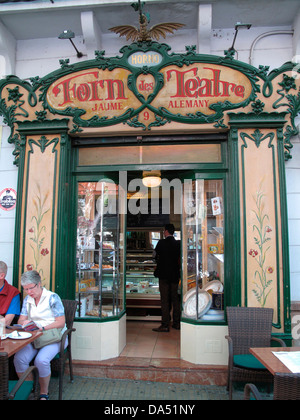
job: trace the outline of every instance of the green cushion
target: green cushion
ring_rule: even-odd
[[[247,355],[235,355],[233,359],[234,365],[238,367],[249,369],[263,370],[267,370],[265,366],[254,356],[250,354],[245,354]]]
[[[57,355],[51,360],[56,360],[60,358],[60,353],[55,354]],[[64,351],[64,353],[65,355],[68,349],[67,347]]]
[[[25,381],[21,387],[17,392],[15,396],[14,400],[17,400],[22,401],[27,400],[32,391],[33,387],[33,381]],[[9,393],[11,392],[17,383],[19,381],[9,381]]]

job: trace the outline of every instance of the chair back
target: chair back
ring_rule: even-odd
[[[8,398],[8,387],[9,375],[8,358],[8,354],[6,353],[0,353],[0,400],[7,400]]]
[[[256,308],[234,307],[226,307],[227,315],[229,336],[230,336],[233,342],[233,354],[249,354],[250,347],[270,347],[271,340],[273,313],[273,309],[269,308]]]
[[[274,400],[300,400],[300,374],[284,373],[276,373],[274,379]]]
[[[77,307],[77,301],[71,300],[62,300],[63,306],[64,306],[66,322],[67,329],[72,329],[73,327],[74,320]]]

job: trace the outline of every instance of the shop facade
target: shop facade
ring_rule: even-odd
[[[185,54],[172,53],[167,45],[156,42],[141,42],[125,46],[117,57],[106,57],[104,52],[96,51],[95,59],[74,64],[61,59],[61,68],[44,77],[24,81],[12,76],[0,81],[1,112],[11,129],[9,140],[14,146],[15,163],[18,167],[18,186],[14,259],[14,278],[17,283],[22,272],[34,269],[40,272],[45,286],[63,297],[79,300],[74,358],[81,360],[102,360],[119,356],[126,344],[126,319],[156,319],[159,315],[159,295],[154,270],[152,252],[165,223],[173,223],[181,243],[182,268],[179,295],[182,305],[181,336],[181,358],[195,364],[227,364],[226,306],[247,306],[270,307],[274,309],[273,334],[291,341],[290,287],[285,167],[285,159],[289,158],[291,137],[297,133],[295,119],[299,110],[299,77],[294,77],[294,64],[288,63],[270,73],[266,67],[256,68],[234,59],[230,51],[223,57],[197,54],[194,47],[187,48]],[[155,188],[144,187],[143,178],[150,172],[159,173],[161,184]]]

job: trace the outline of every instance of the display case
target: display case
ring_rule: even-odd
[[[223,194],[223,181],[218,179],[209,180],[199,179],[195,179],[190,184],[190,189],[186,190],[184,206],[183,223],[183,277],[188,280],[184,282],[183,293],[183,317],[201,321],[224,321],[224,233],[223,229],[224,221]]]
[[[155,269],[156,265],[155,261],[153,257],[153,252],[149,251],[151,252],[131,251],[127,253],[126,266],[126,292],[131,294],[135,293],[150,294],[159,294],[158,285],[158,279],[154,277],[153,273]]]
[[[117,185],[106,182],[96,183],[80,183],[78,187],[78,214],[77,237],[76,268],[76,298],[79,303],[77,318],[103,318],[119,316],[124,308],[124,232],[124,223],[116,205],[110,208],[110,202],[118,202],[117,197],[120,192]]]
[[[127,252],[126,267],[126,298],[127,318],[132,319],[139,319],[158,320],[161,316],[161,306],[159,288],[158,279],[153,276],[156,265],[153,255],[153,250],[131,250]]]

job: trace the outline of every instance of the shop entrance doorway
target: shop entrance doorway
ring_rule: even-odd
[[[152,330],[161,324],[161,305],[158,281],[154,274],[156,264],[154,256],[156,246],[159,240],[163,239],[164,226],[169,223],[174,224],[175,230],[174,238],[180,241],[181,237],[181,217],[182,183],[175,171],[160,171],[160,182],[158,187],[146,189],[142,182],[143,172],[128,172],[127,215],[126,248],[126,293],[127,343],[122,356],[131,357],[164,358],[180,358],[180,331],[172,328],[170,323],[170,333],[157,333]],[[181,302],[181,283],[178,289],[178,298]],[[136,190],[136,184],[141,187]]]
[[[156,264],[154,256],[156,244],[164,238],[163,234],[165,225],[171,223],[175,228],[175,239],[181,241],[181,219],[182,183],[174,171],[160,171],[161,178],[159,186],[152,188],[144,187],[143,182],[143,172],[128,172],[127,210],[126,251],[126,304],[127,318],[131,320],[148,321],[160,321],[161,317],[158,280],[154,275]]]
[[[77,191],[77,268],[76,297],[80,304],[78,317],[89,323],[117,322],[116,326],[119,339],[115,343],[127,341],[123,354],[141,357],[151,351],[154,355],[155,346],[163,340],[171,341],[171,333],[176,343],[176,353],[180,358],[180,331],[170,328],[170,333],[153,333],[152,328],[158,326],[161,318],[158,280],[153,276],[155,265],[153,252],[157,243],[163,236],[164,225],[174,223],[177,239],[181,241],[182,258],[181,281],[178,295],[182,305],[182,317],[190,322],[198,322],[202,314],[198,293],[194,293],[192,305],[186,305],[191,289],[205,288],[208,282],[216,279],[218,284],[224,284],[224,244],[223,231],[224,221],[226,168],[223,157],[226,144],[217,141],[216,143],[114,146],[78,148]],[[145,186],[143,180],[151,172],[161,181],[158,187]],[[124,328],[124,314],[126,313],[127,339]],[[168,357],[175,353],[168,350]]]

